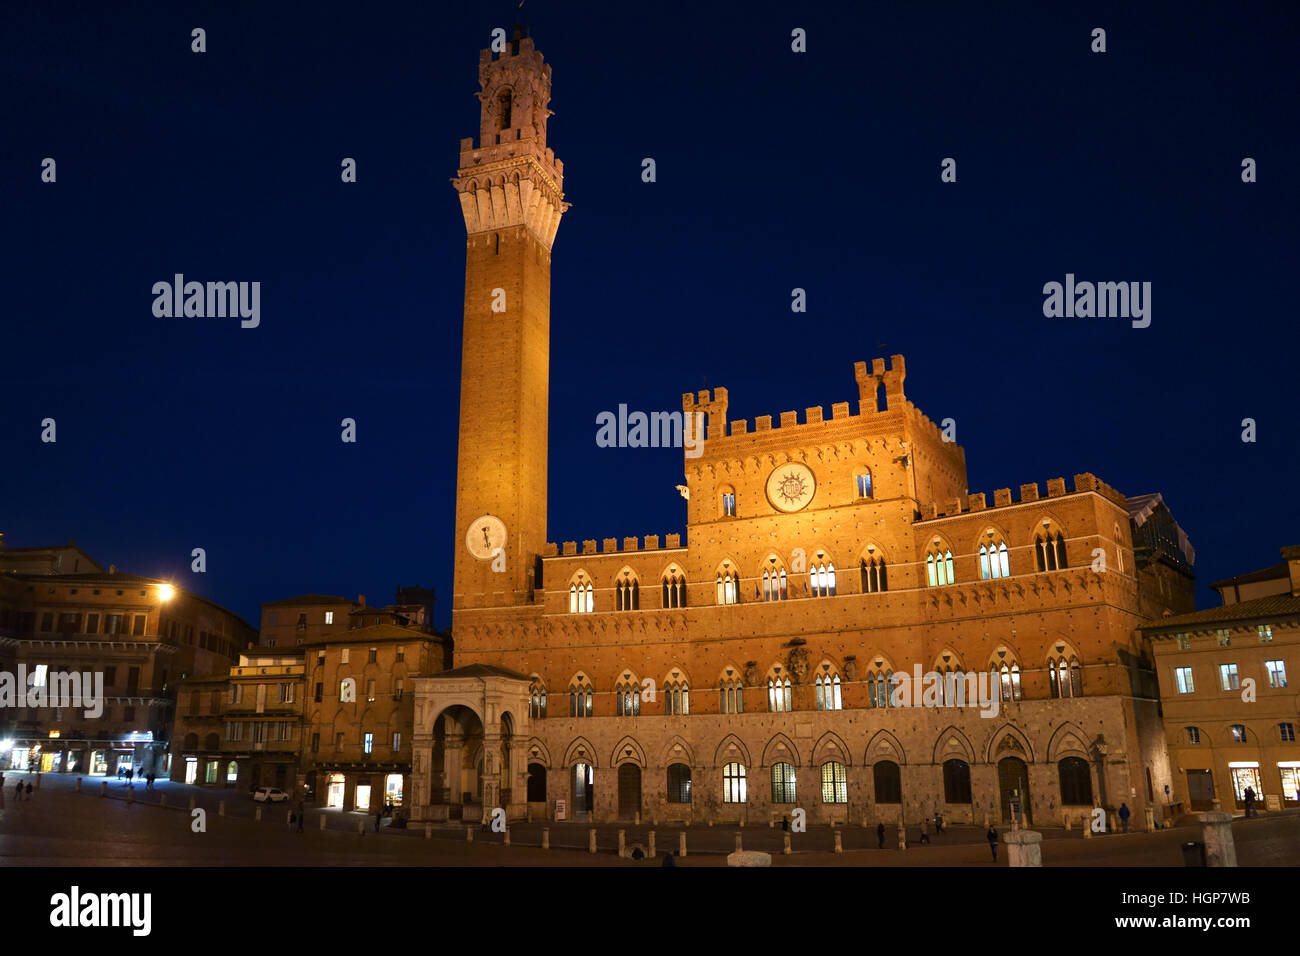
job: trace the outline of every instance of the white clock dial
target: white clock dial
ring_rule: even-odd
[[[506,527],[499,517],[488,514],[480,517],[471,522],[466,535],[466,544],[469,551],[476,559],[483,560],[491,559],[498,549],[504,548],[507,538]]]
[[[766,483],[766,493],[769,500],[774,507],[783,512],[795,512],[805,507],[813,498],[816,485],[815,478],[811,470],[802,463],[792,462],[779,466],[773,470]]]

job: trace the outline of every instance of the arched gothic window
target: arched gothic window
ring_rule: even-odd
[[[663,575],[662,584],[663,608],[684,608],[686,604],[686,583],[684,575],[675,569],[671,569]]]
[[[589,613],[594,611],[594,589],[592,583],[581,575],[570,585],[570,613]]]
[[[632,674],[625,673],[616,684],[615,692],[616,696],[616,715],[626,717],[640,715],[640,688]]]
[[[689,715],[689,684],[683,679],[669,680],[664,686],[665,708],[665,713],[669,715]]]
[[[817,675],[815,683],[816,706],[818,710],[842,710],[841,683],[839,674],[825,673]]]
[[[819,597],[834,596],[836,592],[835,571],[833,563],[827,562],[811,566],[809,571],[810,581],[810,592],[813,597]]]
[[[769,712],[788,712],[793,710],[792,703],[792,685],[788,676],[783,677],[778,674],[769,677],[767,681]]]
[[[1065,539],[1060,533],[1040,532],[1035,539],[1035,549],[1037,569],[1039,572],[1061,570],[1068,568],[1065,546]]]
[[[891,706],[891,692],[893,688],[892,671],[878,668],[867,674],[868,708],[886,708]]]
[[[726,714],[738,714],[744,712],[743,701],[743,682],[738,678],[723,678],[719,686],[719,712]]]
[[[784,568],[769,567],[764,569],[762,573],[762,585],[761,596],[764,601],[786,600],[788,596],[786,572]]]
[[[735,570],[723,570],[718,573],[716,578],[717,594],[717,604],[722,605],[729,605],[739,603],[740,576]]]
[[[942,551],[932,550],[927,557],[927,577],[929,586],[943,586],[954,583],[953,564],[953,558],[950,548]]]
[[[530,683],[529,694],[529,717],[536,719],[542,719],[546,718],[547,700],[547,695],[545,687],[537,678]]]
[[[985,580],[1009,577],[1009,564],[1007,548],[1005,542],[991,541],[986,544],[980,544],[979,553],[981,579]]]
[[[616,607],[618,611],[634,610],[639,609],[639,583],[635,577],[630,575],[625,575],[616,581]]]
[[[591,717],[593,713],[594,692],[591,683],[585,676],[580,674],[574,678],[569,687],[570,707],[570,717]]]
[[[1067,659],[1064,655],[1053,659],[1049,659],[1048,666],[1051,697],[1056,698],[1082,697],[1082,672],[1080,663],[1077,658],[1072,656]]]

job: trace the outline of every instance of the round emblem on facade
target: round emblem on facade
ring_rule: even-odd
[[[770,475],[766,485],[766,493],[769,500],[774,507],[783,512],[794,512],[803,508],[813,499],[816,483],[812,472],[805,464],[792,462],[777,467]]]
[[[466,538],[467,549],[476,559],[485,560],[492,558],[497,549],[504,548],[506,541],[506,527],[499,517],[491,515],[484,515],[470,523]]]

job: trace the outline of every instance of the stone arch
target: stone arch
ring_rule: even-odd
[[[748,749],[744,743],[734,734],[728,734],[722,740],[715,751],[714,762],[714,767],[721,767],[728,763],[738,762],[747,767],[752,766]]]
[[[616,767],[624,763],[632,763],[644,769],[647,765],[646,755],[642,746],[631,735],[624,735],[613,749],[609,763],[610,767]]]
[[[528,761],[542,764],[549,769],[553,765],[549,749],[543,740],[537,737],[530,737],[525,748]]]
[[[905,752],[900,742],[894,734],[887,730],[882,729],[876,732],[868,742],[864,752],[864,765],[869,766],[881,760],[892,760],[901,766],[907,763]]]
[[[597,751],[586,737],[580,736],[572,741],[566,749],[564,760],[564,766],[568,768],[580,763],[590,764],[593,768],[598,767],[597,758]]]
[[[1047,745],[1047,760],[1052,763],[1057,763],[1065,757],[1072,756],[1080,757],[1091,763],[1091,755],[1086,742],[1087,738],[1084,732],[1073,722],[1066,722],[1057,727]]]
[[[1036,514],[1033,520],[1027,527],[1025,540],[1032,543],[1035,537],[1044,533],[1043,521],[1047,521],[1052,534],[1060,533],[1066,537],[1068,542],[1068,535],[1065,531],[1066,526],[1054,509],[1050,508],[1042,508]]]
[[[953,725],[948,725],[936,738],[932,754],[932,763],[940,765],[946,760],[955,757],[965,760],[969,764],[976,763],[976,755],[975,750],[966,734]]]
[[[814,746],[813,751],[812,766],[816,767],[828,761],[834,761],[842,763],[848,766],[852,765],[851,750],[839,735],[831,731],[827,731],[818,740]]]
[[[665,767],[672,763],[683,763],[693,767],[695,763],[695,752],[691,744],[679,735],[673,735],[667,740],[662,749],[660,764]]]
[[[778,762],[785,762],[797,767],[801,766],[801,760],[798,749],[790,739],[783,733],[777,733],[769,740],[764,749],[761,766],[768,767]]]
[[[1008,756],[1018,757],[1027,764],[1035,763],[1035,759],[1032,746],[1027,736],[1020,729],[1009,723],[1005,723],[990,734],[986,748],[985,763],[996,764],[999,759]]]

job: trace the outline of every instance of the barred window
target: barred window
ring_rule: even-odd
[[[792,804],[796,802],[796,776],[794,767],[789,762],[778,762],[771,767],[772,802],[778,804]]]
[[[847,803],[847,786],[845,765],[839,762],[832,761],[821,764],[822,802],[826,804],[842,804]]]
[[[687,765],[680,763],[669,764],[667,771],[667,791],[666,798],[669,803],[687,804],[691,803],[691,768]]]

